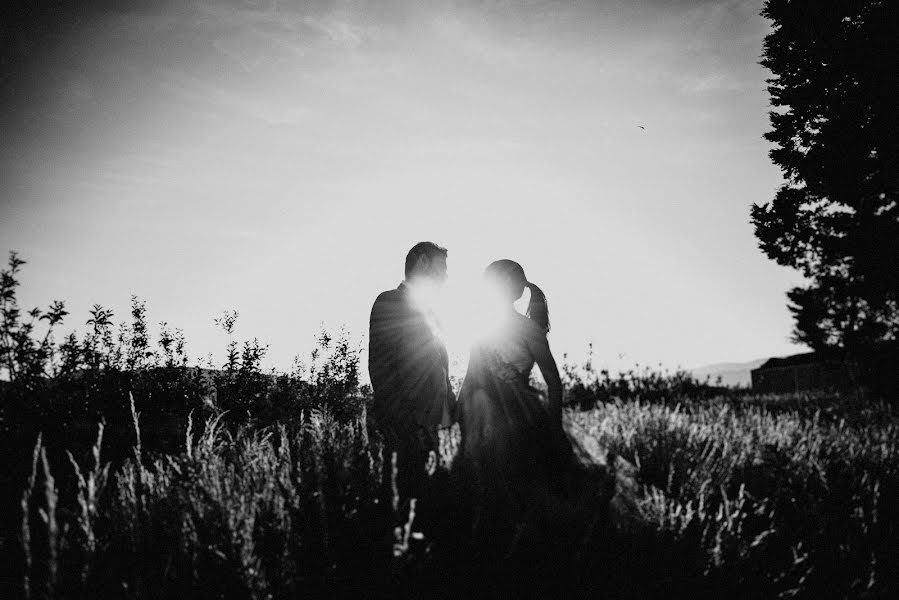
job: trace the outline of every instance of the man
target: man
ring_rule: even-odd
[[[422,497],[427,479],[426,468],[431,453],[438,451],[437,428],[449,425],[455,400],[448,377],[448,355],[439,335],[439,324],[428,302],[444,283],[447,277],[447,250],[431,242],[420,242],[408,252],[405,264],[405,279],[397,289],[380,293],[373,306],[370,320],[369,371],[374,393],[374,415],[385,438],[385,464],[388,482],[392,455],[397,454],[397,485],[400,498],[404,501],[411,497]]]

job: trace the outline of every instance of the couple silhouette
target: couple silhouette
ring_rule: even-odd
[[[434,466],[438,449],[438,429],[459,422],[462,440],[454,464],[478,506],[510,514],[530,510],[541,499],[569,496],[583,466],[582,453],[575,452],[578,443],[568,437],[562,428],[562,387],[558,369],[546,339],[550,326],[546,297],[539,287],[528,281],[520,264],[506,259],[492,262],[484,272],[484,293],[476,298],[477,310],[488,317],[471,351],[467,371],[456,398],[448,374],[448,356],[431,302],[447,279],[447,250],[431,242],[421,242],[412,247],[405,259],[405,280],[395,289],[380,293],[372,308],[370,324],[369,370],[374,394],[373,412],[384,438],[386,474],[395,466],[396,486],[400,500],[427,497],[428,464]],[[531,384],[530,374],[536,362],[548,387],[545,395]],[[531,293],[526,315],[517,312],[514,305],[528,288]]]

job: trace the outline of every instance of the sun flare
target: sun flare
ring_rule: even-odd
[[[508,320],[505,316],[507,308],[503,301],[501,291],[478,277],[460,281],[451,281],[438,293],[433,296],[431,307],[441,323],[441,333],[450,353],[457,355],[466,355],[472,346],[482,339],[501,334]],[[524,294],[515,304],[515,310],[523,314],[529,298],[529,291]]]

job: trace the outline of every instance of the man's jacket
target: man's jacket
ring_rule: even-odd
[[[374,413],[380,425],[399,436],[422,440],[422,436],[431,438],[447,416],[453,414],[454,398],[448,376],[448,355],[444,344],[440,338],[433,313],[415,304],[408,286],[404,282],[396,289],[380,293],[373,306],[370,319],[369,350],[369,372],[374,393]]]

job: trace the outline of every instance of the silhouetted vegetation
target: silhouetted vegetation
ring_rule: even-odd
[[[571,363],[565,354],[561,367],[565,392],[565,405],[580,410],[586,410],[614,400],[630,400],[651,403],[668,403],[675,404],[679,402],[703,400],[723,396],[738,397],[744,395],[745,390],[729,388],[717,382],[710,382],[709,378],[700,380],[687,371],[679,369],[672,372],[638,365],[634,368],[614,374],[605,369],[596,370],[593,364],[593,352],[591,343],[588,357],[581,365]]]
[[[830,395],[766,396],[730,392],[680,373],[661,374],[645,369],[612,376],[587,364],[566,367],[567,428],[609,473],[585,527],[574,534],[563,526],[570,507],[559,503],[549,515],[559,530],[547,529],[545,516],[523,516],[509,547],[487,548],[474,534],[477,520],[491,517],[469,503],[453,466],[459,427],[444,432],[431,495],[412,508],[382,499],[380,489],[395,474],[381,471],[381,441],[366,413],[367,392],[359,386],[359,351],[344,335],[319,335],[317,351],[287,374],[261,371],[265,348],[256,341],[234,341],[238,314],[229,312],[216,321],[231,336],[224,364],[191,364],[182,334],[163,324],[153,344],[143,303],[134,298],[128,322],[117,326],[109,310],[94,306],[84,334],[53,340],[65,314],[61,302],[22,318],[16,295],[19,259],[3,274],[2,357],[7,381],[2,386],[2,444],[7,463],[2,482],[3,597],[446,597],[548,589],[527,578],[537,572],[552,573],[554,590],[571,597],[890,597],[899,592],[896,495],[899,491],[899,426],[887,409]],[[424,510],[437,518],[425,535],[416,520]],[[523,570],[529,556],[537,566]]]
[[[816,350],[839,347],[854,353],[881,342],[899,339],[899,178],[899,113],[895,108],[899,82],[895,75],[897,29],[899,25],[899,4],[885,1],[832,2],[768,0],[762,14],[771,21],[774,29],[765,39],[762,64],[772,72],[768,88],[775,110],[770,113],[772,130],[764,137],[775,145],[769,155],[787,179],[770,203],[752,206],[752,218],[762,251],[779,264],[798,269],[809,283],[787,292],[795,320],[794,339]]]

